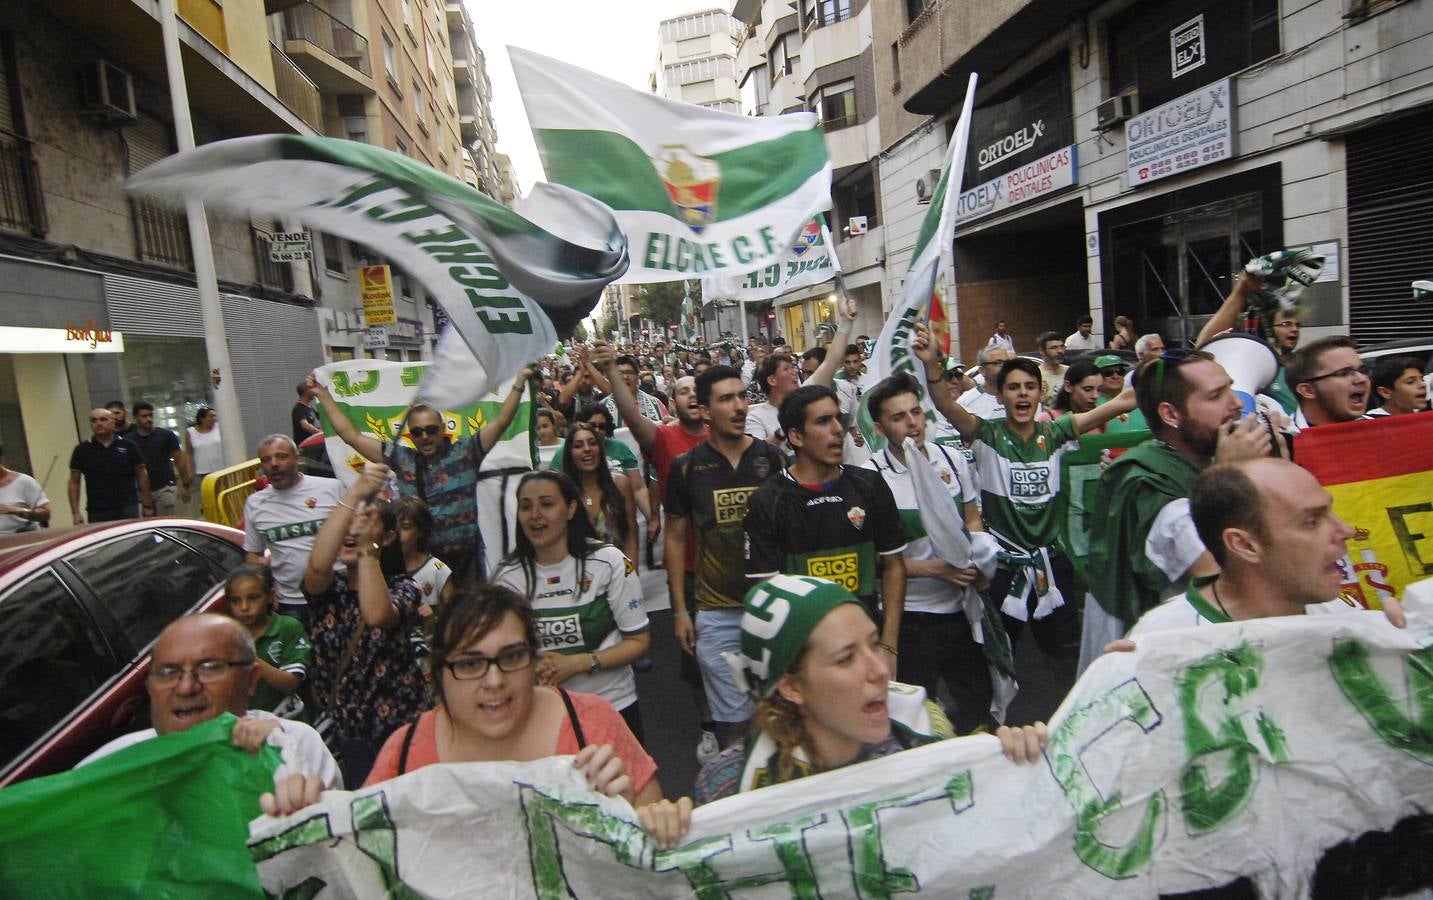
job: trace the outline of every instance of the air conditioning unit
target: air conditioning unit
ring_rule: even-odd
[[[1127,92],[1107,99],[1099,104],[1097,108],[1097,130],[1101,131],[1114,127],[1139,113],[1137,96],[1132,92]]]
[[[916,188],[917,202],[921,204],[929,203],[939,183],[941,173],[941,169],[930,169],[927,174],[916,180]]]
[[[114,123],[135,122],[137,118],[132,79],[128,73],[106,60],[97,59],[85,66],[81,73],[81,106],[83,111]]]
[[[853,216],[848,219],[847,228],[849,235],[853,236],[865,234],[868,230],[868,216]]]

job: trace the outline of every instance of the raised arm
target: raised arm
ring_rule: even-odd
[[[1133,411],[1136,407],[1136,397],[1134,388],[1127,388],[1114,399],[1087,412],[1075,414],[1073,416],[1076,428],[1079,433],[1084,433],[1099,427],[1121,415]]]
[[[478,435],[483,451],[487,452],[496,444],[513,419],[523,397],[528,380],[533,377],[537,369],[533,366],[526,366],[519,372],[496,417],[482,427]]]
[[[844,349],[849,342],[858,310],[854,302],[847,298],[841,305],[841,321],[836,332],[827,348],[826,356],[818,368],[807,381],[807,383],[831,387],[834,383],[834,376],[842,362]]]
[[[960,406],[952,395],[944,375],[944,363],[940,350],[931,339],[928,327],[921,323],[916,329],[913,341],[913,353],[924,365],[928,390],[935,409],[949,420],[964,440],[970,441],[978,434],[982,420]]]
[[[310,594],[319,594],[327,590],[334,581],[333,567],[359,505],[375,495],[387,478],[388,470],[386,466],[376,463],[367,463],[357,480],[347,490],[318,531],[309,558],[303,582],[304,589]]]
[[[594,343],[591,354],[592,365],[606,376],[611,386],[611,394],[622,423],[627,426],[644,454],[649,454],[657,434],[657,424],[640,413],[634,394],[617,371],[616,355],[610,343],[604,340],[599,340]]]
[[[1195,341],[1195,346],[1199,347],[1215,336],[1238,325],[1242,314],[1248,304],[1248,298],[1262,286],[1261,279],[1244,271],[1240,276],[1230,293],[1216,312],[1202,327]]]
[[[332,424],[337,434],[345,443],[370,462],[382,463],[383,443],[373,436],[362,433],[344,413],[327,388],[320,384],[311,371],[306,380],[310,387],[315,389],[326,416]]]

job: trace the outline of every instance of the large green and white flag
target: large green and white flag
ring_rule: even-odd
[[[193,199],[224,212],[303,221],[324,232],[364,244],[401,267],[439,301],[462,341],[442,341],[440,360],[417,393],[440,407],[474,402],[526,365],[543,356],[595,306],[603,287],[621,275],[627,265],[626,244],[610,209],[589,197],[556,185],[541,185],[524,201],[521,213],[501,205],[464,184],[402,155],[353,141],[281,135],[238,138],[206,145],[156,163],[128,180],[130,190],[175,202]]]
[[[754,302],[775,298],[800,288],[829,282],[842,270],[824,216],[818,215],[805,224],[784,253],[770,264],[742,275],[712,274],[702,278],[702,291],[704,299],[723,301]]]
[[[953,242],[955,208],[959,198],[978,75],[971,73],[963,107],[949,143],[942,173],[918,235],[900,297],[878,337],[869,366],[876,379],[883,379],[902,372],[910,373],[920,384],[925,385],[925,371],[911,350],[916,325],[930,321],[932,303],[945,303],[943,284],[947,273],[943,261]],[[858,423],[873,453],[883,448],[886,442],[876,431],[864,397],[858,412]],[[926,391],[921,398],[928,419],[933,421],[936,415]]]
[[[638,283],[671,281],[708,274],[741,274],[771,265],[784,253],[799,230],[815,214],[830,208],[831,167],[815,114],[805,112],[767,117],[749,117],[671,100],[631,88],[555,59],[510,46],[508,51],[548,179],[586,193],[613,208],[631,245],[633,261],[623,281]]]

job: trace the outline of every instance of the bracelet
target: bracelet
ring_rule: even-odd
[[[348,509],[352,512],[357,513],[357,509],[353,506],[344,502],[341,498],[337,503],[338,506]]]
[[[878,642],[878,648],[887,652],[893,656],[899,656],[896,648],[891,645],[884,642]]]
[[[375,559],[380,559],[382,547],[376,542],[371,542],[370,546],[360,551],[360,556]]]

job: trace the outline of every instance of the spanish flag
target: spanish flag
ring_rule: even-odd
[[[949,356],[951,345],[950,325],[945,306],[944,293],[938,282],[932,291],[928,316],[928,323],[932,338],[941,349],[943,355]]]
[[[1433,576],[1433,413],[1418,413],[1322,426],[1303,431],[1295,440],[1295,460],[1309,470],[1334,497],[1334,512],[1354,529],[1343,565],[1345,577],[1341,596],[1368,608],[1380,608],[1382,598],[1401,597],[1404,589],[1413,582]]]

